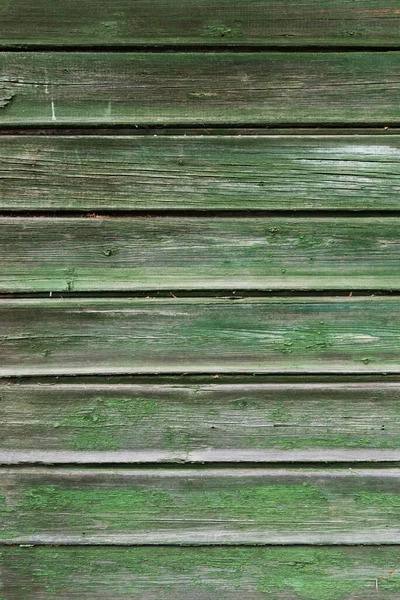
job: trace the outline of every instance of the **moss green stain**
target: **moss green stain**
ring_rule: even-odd
[[[375,590],[375,579],[381,588],[396,592],[400,590],[400,578],[394,574],[398,565],[398,554],[395,550],[386,548],[363,557],[363,552],[345,552],[327,548],[256,548],[124,548],[103,549],[61,548],[38,548],[33,549],[11,548],[4,551],[12,561],[14,572],[26,580],[27,573],[32,585],[54,595],[59,591],[71,589],[83,592],[89,580],[92,590],[96,590],[96,580],[104,580],[104,574],[111,573],[108,585],[112,586],[115,576],[120,582],[117,597],[128,597],[157,589],[160,594],[165,587],[170,591],[184,585],[199,591],[229,589],[242,590],[244,595],[250,590],[261,592],[265,597],[277,598],[282,593],[299,600],[347,600],[354,594]]]
[[[76,514],[83,512],[87,520],[106,518],[108,530],[116,530],[142,528],[145,521],[156,517],[175,518],[178,513],[181,519],[192,518],[194,514],[210,518],[215,516],[259,520],[271,517],[287,522],[296,521],[311,510],[323,514],[327,506],[327,501],[322,491],[306,483],[296,485],[246,486],[242,489],[198,491],[192,488],[193,480],[186,493],[156,489],[74,489],[57,486],[39,486],[28,490],[20,505],[15,508],[15,513],[19,514],[18,522],[22,529],[33,531],[42,526],[44,520],[47,524],[57,523],[61,514],[64,526],[76,526]],[[140,519],[137,523],[134,517],[139,515]]]
[[[199,511],[210,513],[220,512],[222,514],[233,518],[238,517],[261,520],[271,515],[277,515],[280,520],[290,521],[297,520],[299,515],[310,509],[324,511],[327,505],[327,499],[321,490],[306,483],[295,485],[276,485],[251,487],[246,485],[241,489],[229,491],[215,491],[195,492],[187,498],[186,503]]]
[[[122,443],[123,429],[132,424],[138,423],[153,415],[157,408],[157,402],[147,398],[127,398],[108,400],[98,397],[85,405],[77,412],[72,413],[67,417],[55,424],[55,428],[64,427],[72,430],[74,450],[92,450],[105,451],[120,450]]]
[[[322,321],[312,323],[308,326],[303,328],[295,327],[286,335],[284,340],[280,345],[280,351],[285,354],[295,353],[296,351],[307,352],[319,352],[322,350],[330,348],[334,344],[334,340],[332,336],[331,327]]]
[[[191,433],[181,428],[167,426],[164,431],[163,440],[163,445],[169,450],[181,450],[187,452],[191,450],[192,444],[192,438]]]
[[[279,432],[280,437],[253,438],[253,446],[258,448],[273,447],[277,447],[287,450],[291,449],[320,448],[373,448],[378,449],[393,448],[394,443],[392,438],[385,436],[379,438],[377,434],[373,435],[369,434],[363,437],[355,437],[350,431],[348,435],[342,434],[336,434],[334,431],[330,432],[328,426],[325,434],[315,435],[312,431],[312,427],[301,435],[290,438],[285,438],[281,436],[282,432]]]
[[[207,35],[211,37],[221,38],[228,37],[237,37],[242,35],[242,30],[240,25],[236,24],[233,26],[228,26],[220,24],[218,25],[213,25],[207,26],[206,31]]]
[[[375,492],[363,491],[355,494],[355,498],[357,503],[363,506],[367,506],[372,508],[376,507],[377,508],[389,509],[394,508],[400,508],[400,495],[389,493]]]

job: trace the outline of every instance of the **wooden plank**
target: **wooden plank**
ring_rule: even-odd
[[[399,210],[398,179],[400,175],[400,136],[366,135],[274,135],[151,136],[26,136],[4,136],[0,138],[0,208],[8,210],[76,210],[93,212],[127,210],[308,210]]]
[[[96,383],[90,384],[0,384],[0,418],[2,425],[0,461],[4,463],[119,463],[177,461],[199,462],[246,461],[256,462],[293,461],[400,461],[400,383],[315,383],[311,378],[308,383],[221,384],[181,384],[159,385],[156,379],[152,385]]]
[[[321,598],[328,600],[394,600],[400,594],[400,581],[398,565],[398,547],[355,547],[331,547],[253,548],[145,547],[118,548],[114,547],[2,548],[3,593],[6,600],[40,600],[51,595],[61,600],[85,599],[122,600],[137,598],[172,600],[186,600],[191,599],[214,600],[217,594],[221,600],[241,600],[244,596],[249,600],[264,600],[269,596],[291,600],[314,600]]]
[[[279,297],[237,300],[204,298],[94,299],[0,299],[0,341],[2,349],[0,376],[43,375],[174,373],[355,373],[399,373],[400,298],[396,297],[286,298]]]
[[[400,255],[400,218],[384,218],[217,218],[211,219],[172,217],[88,219],[66,218],[0,218],[0,292],[12,292],[162,290],[253,289],[263,290],[280,289],[314,290],[323,289],[400,289],[399,269]]]
[[[399,486],[400,469],[337,469],[319,470],[248,468],[214,469],[78,469],[32,467],[0,470],[0,485],[2,521],[0,544],[95,544],[124,545],[192,544],[196,545],[245,544],[304,545],[325,544],[399,544],[400,493]]]
[[[63,125],[126,124],[137,125],[152,124],[181,125],[246,124],[262,125],[297,124],[380,124],[387,126],[397,124],[399,111],[399,52],[314,53],[267,53],[144,53],[6,52],[1,54],[0,105],[0,125]]]
[[[194,4],[188,0],[160,0],[153,2],[146,0],[87,1],[71,0],[54,0],[50,4],[44,0],[32,3],[27,0],[17,0],[2,7],[2,15],[1,45],[102,45],[106,46],[127,45],[162,45],[199,44],[203,46],[226,45],[341,45],[368,45],[381,44],[398,46],[398,38],[400,30],[398,4],[395,0],[362,0],[354,3],[343,0],[321,0],[317,5],[311,0],[301,2],[294,0],[248,0],[245,6],[238,0],[203,0]]]

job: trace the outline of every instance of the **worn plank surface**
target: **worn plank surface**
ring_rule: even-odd
[[[400,542],[400,510],[399,469],[349,469],[307,470],[267,468],[203,469],[78,469],[31,467],[0,470],[1,509],[3,520],[0,532],[0,542],[15,544],[178,544],[187,543],[196,545],[209,544],[388,544]]]
[[[311,0],[303,2],[296,0],[248,0],[245,6],[238,0],[204,0],[194,3],[187,0],[159,0],[155,3],[148,0],[116,0],[112,3],[108,0],[79,2],[79,0],[54,0],[50,3],[42,0],[32,3],[27,0],[17,0],[11,3],[5,3],[1,10],[2,27],[0,41],[1,45],[102,45],[106,46],[127,45],[199,44],[203,46],[244,45],[375,45],[397,45],[400,31],[398,3],[394,0],[365,0],[354,2],[343,0],[321,0],[317,5]]]
[[[33,53],[5,52],[0,57],[0,107],[0,125],[111,124],[209,124],[252,124],[256,125],[293,124],[397,124],[399,111],[399,52],[312,53],[128,53],[64,53]]]
[[[2,548],[2,581],[4,597],[8,600],[41,600],[46,597],[54,596],[61,600],[82,599],[122,600],[138,597],[153,600],[186,600],[191,597],[212,600],[217,596],[223,600],[239,599],[260,600],[270,597],[285,600],[366,600],[396,600],[400,592],[398,549],[390,546],[353,548],[344,546],[332,548],[327,547],[267,548],[208,548],[190,547],[150,548],[142,547],[120,548],[66,547]]]
[[[0,208],[11,210],[67,210],[100,211],[163,209],[168,210],[210,210],[281,209],[362,210],[366,209],[395,210],[399,208],[398,192],[400,172],[400,136],[296,136],[168,136],[60,136],[5,136],[0,138]]]
[[[399,373],[400,298],[396,297],[343,298],[277,298],[226,299],[199,298],[113,299],[0,299],[0,340],[2,351],[0,376],[147,373],[297,373]]]
[[[324,290],[331,289],[400,289],[400,218],[343,218],[189,218],[176,217],[127,218],[0,218],[0,292],[161,290],[252,289],[268,290],[275,289]]]
[[[159,384],[156,378],[153,385],[94,383],[0,385],[0,416],[1,422],[0,461],[11,464],[16,462],[85,463],[188,461],[333,461],[400,460],[400,383],[315,383],[311,377],[308,383],[220,384]]]
[[[199,136],[27,136],[0,137],[0,208],[10,210],[75,210],[88,211],[147,210],[263,210],[270,209],[291,210],[295,209],[342,210],[399,210],[400,136],[321,135]]]

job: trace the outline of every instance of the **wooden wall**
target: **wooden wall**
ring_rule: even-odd
[[[400,11],[398,0],[196,0],[52,0],[16,0],[0,5],[0,508],[1,600],[123,600],[131,597],[146,600],[398,600],[400,593]]]

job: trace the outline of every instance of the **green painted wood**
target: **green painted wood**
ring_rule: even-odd
[[[315,383],[311,377],[307,383],[284,383],[244,384],[159,384],[155,377],[151,385],[113,383],[27,384],[0,384],[0,418],[2,425],[0,448],[0,463],[119,463],[177,461],[199,462],[282,461],[400,461],[400,383]]]
[[[0,125],[87,125],[99,124],[163,125],[243,124],[266,125],[293,124],[381,124],[386,126],[398,123],[399,105],[399,52],[313,53],[220,53],[87,53],[63,52],[33,53],[5,52],[0,55]]]
[[[116,0],[112,2],[108,0],[79,2],[79,0],[55,0],[51,3],[42,0],[32,3],[27,0],[16,0],[11,3],[5,3],[1,10],[2,27],[0,40],[2,45],[100,45],[199,44],[203,46],[226,45],[330,45],[365,45],[384,44],[397,46],[400,31],[398,3],[394,0],[363,0],[355,3],[344,0],[321,0],[317,5],[311,0],[303,2],[296,0],[248,0],[245,5],[237,0],[204,0],[200,2],[161,0],[154,2],[147,0]]]
[[[64,600],[81,599],[124,600],[135,597],[148,599],[179,600],[195,599],[214,600],[216,593],[221,600],[241,600],[244,596],[249,600],[264,600],[269,597],[289,600],[396,600],[400,592],[400,582],[397,547],[380,547],[260,548],[210,548],[188,547],[151,548],[141,547],[121,548],[65,547],[2,548],[3,593],[6,600],[41,600],[49,595]]]
[[[296,210],[399,210],[398,180],[400,176],[400,135],[342,135],[256,135],[138,136],[5,136],[0,139],[0,208],[10,210],[79,210],[83,211],[154,210]]]
[[[399,518],[400,510],[399,469],[341,469],[315,470],[250,468],[168,469],[99,469],[23,467],[0,470],[0,485],[2,521],[0,544],[108,544],[112,545],[205,544],[270,544],[279,545],[302,544],[398,544],[400,540]]]
[[[45,375],[172,373],[326,373],[399,373],[400,298],[396,297],[342,298],[255,298],[240,300],[203,298],[117,299],[0,299],[0,340],[2,356],[0,376]]]
[[[173,217],[88,219],[66,218],[4,218],[0,219],[0,292],[158,290],[184,289],[193,290],[222,289],[294,289],[305,290],[328,289],[400,289],[400,218],[220,218],[208,219]]]

